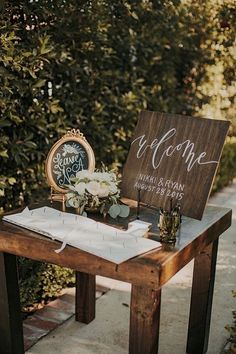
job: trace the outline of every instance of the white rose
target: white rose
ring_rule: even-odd
[[[92,178],[92,173],[88,170],[80,170],[82,171],[78,171],[76,174],[76,178],[82,179],[86,178],[91,180]]]
[[[110,176],[108,172],[93,172],[92,177],[95,180],[102,182],[104,181],[105,182],[109,182],[110,180]]]
[[[90,194],[94,195],[94,196],[99,194],[100,186],[100,184],[98,182],[94,181],[90,181],[90,182],[86,184],[86,188],[87,190]]]
[[[93,172],[91,175],[91,179],[99,181],[103,181],[103,173],[101,172]]]
[[[103,180],[109,182],[111,179],[111,175],[107,172],[103,172]]]
[[[107,183],[102,183],[104,182],[100,183],[100,187],[98,195],[100,197],[107,197],[109,194],[109,185],[108,187]]]
[[[113,182],[110,182],[109,186],[109,190],[111,194],[116,194],[118,191],[117,185]]]
[[[81,183],[75,184],[74,189],[79,195],[83,195],[85,192],[86,187],[86,183],[82,182]]]
[[[116,181],[117,179],[117,177],[115,173],[113,172],[109,174],[110,180],[111,181]]]

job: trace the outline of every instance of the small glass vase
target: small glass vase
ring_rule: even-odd
[[[85,206],[83,210],[84,211],[87,213],[91,213],[93,214],[100,213],[100,206]],[[76,214],[80,215],[82,214],[81,212],[81,208],[79,207],[77,208],[75,208],[75,212]]]
[[[100,199],[95,201],[92,199],[87,201],[87,203],[78,207],[74,207],[76,215],[77,214],[86,216],[86,214],[104,214],[106,198],[98,198]]]
[[[79,215],[80,215],[80,207],[76,208],[75,209],[75,213]]]
[[[100,206],[92,206],[94,207],[89,206],[85,206],[84,210],[88,213],[94,213],[92,214],[99,213],[100,213]]]
[[[180,226],[181,220],[181,216],[179,212],[178,211],[174,212],[162,211],[161,209],[160,214],[159,222],[158,226],[160,230],[160,241],[166,243],[175,243],[176,241],[176,236]]]

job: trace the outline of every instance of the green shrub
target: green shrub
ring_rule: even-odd
[[[231,56],[220,48],[231,48],[233,39],[233,20],[232,1],[222,2],[206,1],[202,4],[192,2],[148,0],[128,1],[110,1],[106,0],[82,1],[71,0],[67,1],[49,0],[32,1],[26,0],[7,0],[3,3],[0,15],[0,88],[0,207],[2,211],[11,209],[39,197],[42,189],[47,194],[43,163],[51,145],[69,128],[79,128],[85,134],[95,151],[97,162],[103,161],[107,165],[122,166],[126,158],[130,139],[140,110],[145,109],[183,114],[199,114],[199,107],[210,100],[207,94],[196,95],[207,76],[209,66],[215,65],[220,60],[225,63],[223,73],[227,81],[221,81],[225,91],[228,85],[232,85],[232,60],[224,61]],[[228,110],[223,106],[225,114]]]
[[[20,294],[21,304],[22,310],[27,311],[27,309],[35,304],[44,303],[58,295],[63,288],[74,285],[75,281],[75,274],[72,270],[53,265],[34,261],[24,258],[18,258],[19,266],[19,280]]]
[[[219,190],[231,183],[236,175],[236,137],[231,137],[233,138],[227,138],[226,142],[224,146],[220,163],[214,182],[212,190],[213,193]]]
[[[107,165],[121,167],[126,159],[128,146],[140,110],[145,109],[182,114],[199,114],[201,105],[211,103],[212,92],[202,89],[208,79],[209,67],[222,64],[222,88],[227,91],[228,86],[233,87],[233,64],[231,51],[234,35],[233,0],[199,2],[174,0],[139,0],[135,1],[85,0],[41,0],[37,1],[21,0],[7,0],[1,2],[0,23],[0,190],[0,213],[35,200],[46,198],[48,191],[45,180],[44,161],[51,145],[69,128],[80,128],[94,149],[97,162],[103,161]],[[68,276],[59,275],[58,283],[54,283],[54,276],[58,278],[59,268],[20,260],[20,269],[26,273],[21,279],[22,305],[38,301],[38,296],[46,297],[54,294]],[[216,189],[226,183],[225,176],[231,180],[235,173],[233,160],[234,148],[227,143],[222,158],[222,163],[216,181]],[[226,117],[228,110],[224,101],[224,107],[220,107]],[[227,97],[233,101],[231,93]],[[234,116],[231,109],[230,116]]]

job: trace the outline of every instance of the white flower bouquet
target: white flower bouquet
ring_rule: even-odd
[[[70,178],[71,184],[67,186],[69,190],[66,195],[67,205],[78,209],[80,214],[86,216],[88,212],[98,211],[105,216],[108,213],[111,217],[116,218],[117,216],[126,217],[129,215],[129,207],[121,203],[120,202],[120,191],[118,187],[120,181],[117,178],[117,176],[114,172],[103,169],[102,171],[91,172],[87,170],[83,170],[76,173],[76,177]]]

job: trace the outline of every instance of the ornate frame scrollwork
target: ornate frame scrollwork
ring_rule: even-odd
[[[86,152],[88,159],[88,170],[93,171],[95,167],[95,158],[94,153],[92,148],[83,134],[79,129],[73,129],[68,131],[65,135],[54,144],[48,153],[45,165],[45,170],[46,176],[48,183],[51,188],[51,196],[55,194],[54,200],[58,199],[62,200],[64,199],[64,195],[67,191],[67,189],[59,186],[55,179],[55,176],[53,176],[52,168],[54,163],[55,154],[61,146],[67,142],[72,142],[79,143]]]

